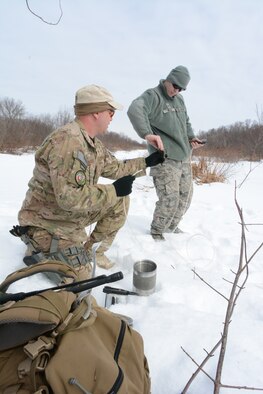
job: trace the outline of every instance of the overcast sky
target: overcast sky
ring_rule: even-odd
[[[0,0],[0,43],[1,47],[0,76],[0,98],[7,97],[22,101],[28,113],[37,115],[46,113],[54,114],[61,110],[73,108],[75,91],[79,88],[92,83],[104,86],[113,94],[115,99],[124,105],[124,111],[116,113],[110,129],[137,139],[126,113],[130,102],[148,88],[156,86],[161,78],[165,78],[173,67],[180,65],[187,66],[192,76],[187,91],[183,93],[193,127],[196,132],[251,119],[257,121],[257,108],[261,113],[263,106],[263,89],[262,85],[263,63],[262,49],[263,45],[263,0],[89,0],[61,0],[63,15],[58,25],[54,26],[45,23],[28,11],[25,0]],[[55,23],[60,15],[59,0],[28,0],[28,4],[33,11],[49,22]]]

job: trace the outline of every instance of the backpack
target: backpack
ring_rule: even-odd
[[[67,284],[61,289],[57,290],[53,288],[45,290],[16,301],[10,301],[0,304],[0,394],[71,394],[75,393],[104,394],[150,394],[150,383],[148,363],[144,353],[143,340],[140,334],[128,325],[119,316],[97,305],[96,301],[90,293],[84,292],[79,293],[83,281],[79,282],[78,272],[72,267],[58,261],[46,261],[22,269],[9,275],[0,286],[0,303],[5,300],[7,288],[17,280],[42,272],[53,272],[61,276]],[[108,281],[106,275],[91,279],[94,283],[98,279]]]

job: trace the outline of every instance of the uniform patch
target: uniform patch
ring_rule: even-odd
[[[75,177],[76,183],[80,186],[84,186],[86,183],[86,176],[84,172],[85,171],[80,170],[76,172]]]

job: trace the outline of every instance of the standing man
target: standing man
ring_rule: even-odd
[[[194,133],[189,120],[183,98],[180,92],[185,90],[190,80],[190,76],[187,68],[183,66],[178,66],[172,69],[165,80],[161,80],[158,86],[147,90],[140,96],[132,102],[128,110],[128,115],[133,126],[139,136],[145,139],[148,143],[148,149],[150,153],[158,151],[164,151],[165,155],[165,162],[157,165],[151,169],[150,174],[152,176],[158,198],[155,209],[151,226],[151,234],[154,240],[158,241],[165,240],[163,234],[167,232],[174,233],[178,233],[182,231],[177,226],[190,205],[192,196],[192,188],[191,154],[192,148],[202,147],[202,141],[195,137]]]
[[[20,226],[13,226],[12,234],[20,236],[28,247],[24,262],[28,265],[51,258],[63,261],[77,268],[90,263],[92,244],[102,242],[96,252],[96,259],[97,265],[106,269],[111,268],[113,264],[104,253],[111,245],[118,231],[125,222],[129,204],[129,197],[136,172],[143,175],[147,166],[155,165],[163,161],[162,155],[158,152],[147,157],[121,161],[117,160],[105,147],[97,137],[106,132],[116,110],[122,109],[121,105],[114,101],[113,97],[105,88],[95,85],[82,87],[76,92],[74,109],[76,116],[75,120],[56,130],[48,136],[36,152],[35,157],[35,166],[26,196],[18,216]],[[111,184],[98,184],[99,176],[117,180]],[[84,228],[96,222],[95,227],[88,238]]]

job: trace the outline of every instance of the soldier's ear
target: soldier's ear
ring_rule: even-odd
[[[96,119],[98,119],[99,115],[99,113],[92,113],[92,116]]]

